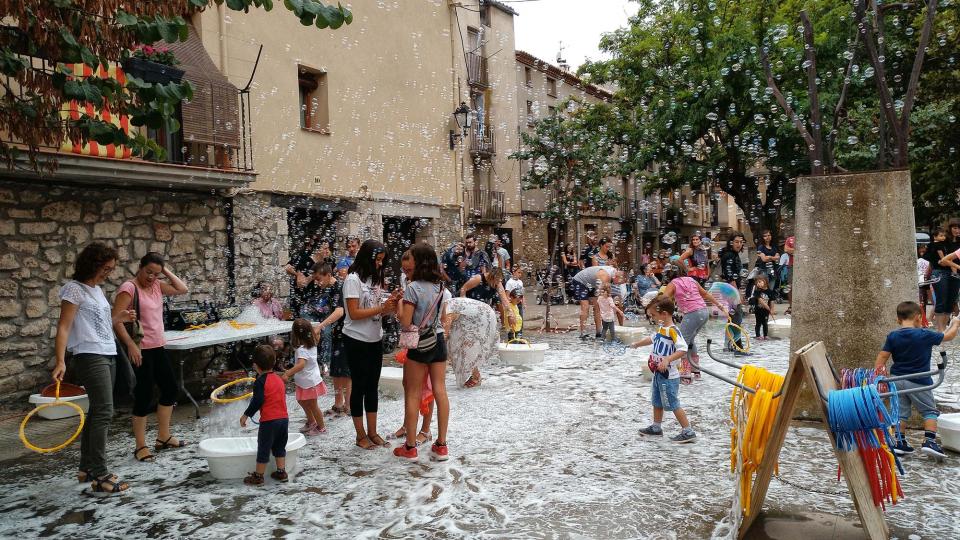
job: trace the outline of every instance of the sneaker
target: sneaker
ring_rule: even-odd
[[[395,448],[393,452],[395,456],[412,461],[416,461],[418,457],[418,451],[416,447],[409,447],[404,444]]]
[[[683,430],[678,434],[670,438],[671,441],[680,444],[692,443],[697,437],[695,432],[692,430]]]
[[[309,437],[314,436],[322,435],[327,433],[327,428],[315,425],[308,431],[304,434]]]
[[[651,425],[647,427],[640,430],[639,433],[646,436],[662,436],[663,434],[662,428],[657,426]]]
[[[272,472],[270,476],[275,480],[281,482],[288,482],[288,476],[287,472],[283,469],[277,469],[276,471]]]
[[[911,447],[905,438],[897,441],[895,447],[894,445],[893,451],[896,455],[900,456],[912,454],[915,450],[912,446]]]
[[[300,433],[308,433],[315,428],[316,428],[317,424],[313,422],[307,422],[299,429]]]
[[[921,452],[932,457],[939,459],[943,459],[947,457],[943,451],[938,443],[933,439],[926,437],[921,447]]]
[[[250,472],[244,480],[244,484],[251,485],[256,485],[258,486],[264,484],[264,478],[261,474],[254,472]]]
[[[431,456],[434,460],[439,461],[445,461],[449,459],[448,453],[448,449],[446,444],[442,444],[435,442],[431,448]]]
[[[586,334],[582,334],[578,337],[581,341],[585,341],[589,339],[589,336]]]

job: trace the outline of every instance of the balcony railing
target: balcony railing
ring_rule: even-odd
[[[502,192],[478,189],[464,190],[464,207],[467,221],[470,223],[481,224],[500,224],[506,221],[505,215],[504,198],[504,193]]]
[[[480,125],[471,128],[471,137],[470,148],[471,152],[480,156],[493,156],[496,152],[495,143],[495,139],[493,131],[489,125]]]
[[[194,81],[194,100],[183,102],[176,113],[182,129],[174,133],[131,126],[126,117],[101,110],[96,105],[72,101],[63,103],[63,119],[59,128],[66,132],[69,119],[78,119],[85,114],[119,126],[132,136],[139,130],[166,150],[165,159],[159,163],[199,167],[231,173],[251,173],[253,169],[249,95],[237,92],[235,88]],[[139,166],[157,162],[133,157],[129,148],[121,146],[101,145],[93,141],[82,141],[66,138],[60,146],[42,144],[39,149],[55,159],[57,155],[85,157],[111,158]],[[58,63],[48,59],[20,54],[39,78],[54,76]],[[122,68],[113,63],[95,73],[79,64],[67,65],[77,77],[96,75],[103,77],[119,77],[123,75]],[[12,76],[3,75],[0,96],[11,92],[21,99],[26,93]],[[13,145],[22,143],[9,133],[1,133],[2,140]]]
[[[488,59],[477,53],[466,53],[467,80],[470,85],[481,88],[486,88],[489,86],[488,71]]]

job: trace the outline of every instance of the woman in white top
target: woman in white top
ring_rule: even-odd
[[[90,403],[81,437],[80,462],[77,478],[81,482],[91,482],[91,491],[100,494],[115,494],[129,489],[129,485],[108,471],[106,461],[106,445],[109,427],[113,414],[113,382],[115,374],[117,349],[112,329],[114,322],[128,322],[136,319],[134,310],[124,310],[111,317],[111,306],[99,285],[107,279],[116,267],[119,254],[115,249],[100,243],[92,243],[84,248],[77,257],[74,268],[73,279],[64,284],[60,291],[61,304],[55,344],[56,363],[52,371],[53,378],[58,381],[62,380],[66,370],[65,361],[66,352],[71,352],[71,372],[85,388]]]
[[[356,431],[356,445],[364,449],[372,449],[388,445],[377,431],[378,388],[382,364],[382,334],[381,317],[396,314],[397,304],[402,291],[397,291],[387,296],[383,292],[385,247],[380,241],[369,239],[362,244],[354,262],[350,267],[343,288],[345,311],[343,331],[343,343],[352,381],[350,400],[351,413]],[[367,424],[366,429],[362,420],[365,412]]]

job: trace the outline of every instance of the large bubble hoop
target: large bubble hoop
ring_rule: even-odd
[[[249,382],[255,382],[256,379],[252,377],[244,377],[229,382],[213,390],[210,395],[210,398],[212,402],[220,404],[225,404],[251,398],[254,395],[252,391],[237,397],[229,398],[223,398],[219,397],[224,390],[238,384]]]
[[[56,386],[55,399],[53,402],[41,404],[28,413],[21,422],[19,430],[19,437],[26,448],[35,452],[42,453],[51,453],[56,452],[66,447],[76,440],[81,433],[85,423],[85,414],[83,410],[80,406],[73,402],[60,400],[60,381],[56,380]],[[65,406],[70,407],[76,410],[80,418],[76,431],[64,442],[56,446],[47,448],[43,448],[33,445],[27,438],[25,432],[26,425],[32,417],[40,411],[55,406]]]

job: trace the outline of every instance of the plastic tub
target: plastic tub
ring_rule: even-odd
[[[223,437],[202,440],[199,445],[199,455],[207,459],[211,475],[218,480],[243,479],[248,473],[255,470],[256,463],[257,437]],[[300,433],[290,433],[286,447],[287,451],[285,467],[289,475],[293,476],[297,472],[299,450],[307,443],[304,435]],[[272,456],[267,465],[266,475],[276,470],[275,461]]]
[[[549,349],[549,345],[541,343],[535,344],[528,344],[516,343],[512,344],[498,343],[498,349],[499,355],[502,362],[509,365],[524,365],[542,362],[544,359],[545,351]]]
[[[75,416],[79,414],[74,408],[67,406],[55,406],[45,408],[36,414],[42,418],[52,420],[67,418]],[[85,414],[88,412],[89,402],[88,397],[85,393],[80,395],[67,397],[61,397],[59,401],[72,402],[81,407]],[[37,405],[52,403],[57,399],[54,397],[46,397],[39,394],[32,394],[29,398],[29,404]]]
[[[943,447],[952,450],[956,452],[960,452],[960,413],[942,414],[937,420],[938,431]]]
[[[791,332],[791,319],[781,318],[783,319],[771,320],[768,324],[769,336],[784,339],[790,338]]]
[[[621,340],[624,344],[628,345],[639,340],[648,334],[644,328],[639,327],[615,326],[615,332],[617,339]]]
[[[404,394],[403,385],[403,369],[395,367],[382,367],[379,385],[380,392],[403,397]]]

